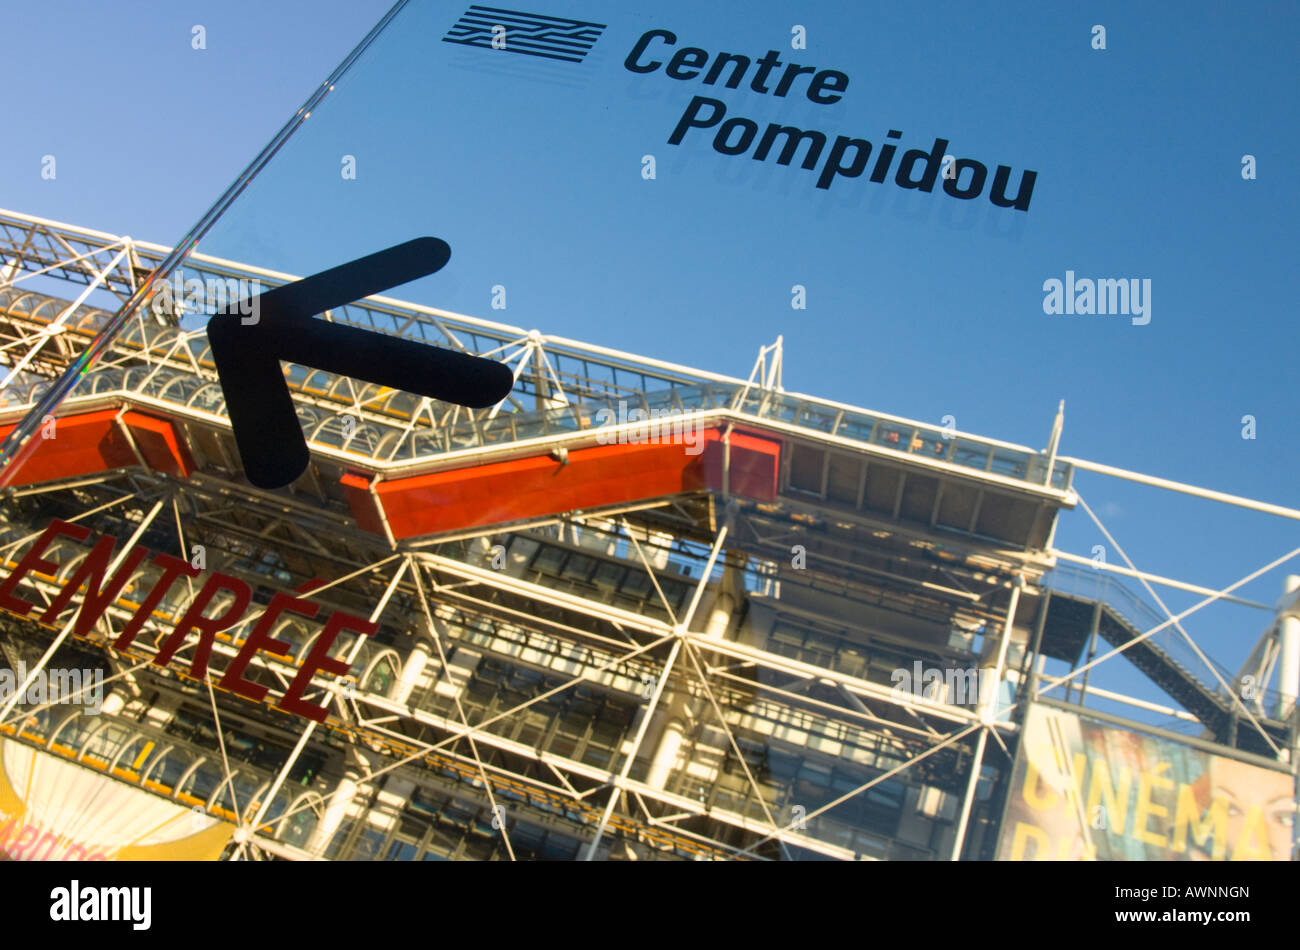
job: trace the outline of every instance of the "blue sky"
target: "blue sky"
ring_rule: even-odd
[[[951,413],[962,430],[1042,447],[1059,399],[1067,400],[1064,453],[1300,508],[1294,347],[1297,175],[1295,7],[1096,3],[1070,10],[1034,3],[836,4],[617,4],[596,0],[549,0],[528,10],[608,25],[584,64],[560,63],[440,43],[466,3],[415,1],[216,227],[201,251],[306,274],[423,233],[447,239],[454,253],[446,270],[401,292],[421,302],[735,375],[746,376],[759,346],[785,335],[785,387],[936,423]],[[7,73],[29,91],[10,99],[0,166],[0,207],[173,244],[386,9],[386,2],[138,2],[125,9],[76,0],[54,0],[6,14]],[[971,201],[898,188],[892,181],[840,178],[825,192],[813,186],[818,172],[713,150],[713,130],[694,129],[676,146],[667,137],[697,94],[724,101],[728,115],[869,139],[873,166],[888,129],[902,130],[899,153],[948,138],[952,155],[1011,166],[1013,190],[1026,168],[1038,173],[1028,212]],[[1220,587],[1297,545],[1297,524],[1082,474],[1075,485],[1142,569]],[[839,103],[815,105],[796,91],[785,98],[626,70],[622,63],[639,35],[666,27],[685,45],[840,70],[851,78]],[[1076,276],[1151,280],[1151,323],[1135,327],[1127,317],[1044,315],[1044,280]],[[1234,668],[1267,621],[1262,613],[1220,607],[1187,624]],[[1103,541],[1082,512],[1064,517],[1056,541],[1080,555]],[[1272,603],[1282,582],[1276,571],[1245,594]],[[807,287],[807,310],[791,310],[793,285]],[[488,305],[495,284],[507,287],[506,311]],[[791,50],[792,25],[806,27],[807,49]],[[57,179],[40,178],[44,155],[57,156]],[[339,174],[343,155],[356,157],[355,181]],[[1257,439],[1240,437],[1245,414],[1256,417]],[[204,25],[207,49],[191,48],[193,25]],[[1256,156],[1257,179],[1241,177],[1245,154]],[[1091,48],[1096,24],[1106,27],[1106,50]],[[645,154],[656,156],[656,179],[641,176]]]

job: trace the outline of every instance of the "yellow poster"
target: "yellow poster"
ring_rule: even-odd
[[[230,824],[18,742],[0,738],[0,860],[82,860],[105,861],[157,860],[216,860],[229,841],[235,828]]]
[[[1289,774],[1210,753],[1191,746],[1116,727],[1047,707],[1033,706],[1027,715],[1012,778],[997,856],[1002,860],[1290,860],[1295,809],[1295,783]]]

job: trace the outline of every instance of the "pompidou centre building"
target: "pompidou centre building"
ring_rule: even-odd
[[[0,224],[0,756],[0,856],[8,860],[656,860],[1293,859],[1300,635],[1295,578],[1275,575],[1277,603],[1263,603],[1057,549],[1057,521],[1094,517],[1073,486],[1082,471],[1294,520],[1300,512],[1064,456],[1060,412],[1044,446],[1030,447],[785,390],[782,340],[761,348],[747,378],[691,368],[476,315],[437,308],[379,289],[311,311],[317,322],[500,363],[511,375],[506,396],[477,408],[285,358],[280,375],[306,444],[305,467],[283,486],[249,477],[250,446],[202,314],[238,319],[251,294],[302,285],[255,254],[236,260],[3,210]],[[571,19],[561,38],[508,10],[446,22],[448,62],[491,55],[496,35],[473,18],[506,21],[505,40],[587,47],[629,81],[673,53],[665,37]],[[1254,650],[1234,669],[1217,664],[1156,592],[1159,585],[1252,613]],[[519,68],[568,69],[558,56],[521,56]],[[801,175],[798,163],[771,161],[762,174]],[[808,87],[825,98],[844,85],[830,77]],[[676,56],[677,73],[704,62]]]

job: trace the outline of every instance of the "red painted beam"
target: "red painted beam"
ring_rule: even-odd
[[[688,455],[683,445],[643,443],[603,445],[569,451],[565,465],[543,455],[375,483],[369,475],[349,473],[341,479],[358,524],[364,529],[382,534],[384,516],[395,538],[406,538],[529,519],[708,489],[721,490],[725,450],[722,430],[712,429],[703,432],[703,453]],[[776,493],[780,444],[746,432],[731,432],[729,491],[758,500],[772,500]]]
[[[120,426],[116,420],[119,410],[109,409],[55,418],[47,431],[44,427],[34,435],[0,479],[0,483],[9,486],[26,485],[92,474],[115,468],[138,465],[138,461],[122,428],[128,429],[146,462],[152,469],[180,477],[187,477],[195,467],[187,447],[172,422],[133,410],[123,413]],[[8,434],[15,426],[0,426],[0,438]]]
[[[716,438],[708,439],[703,456],[706,484],[712,489],[722,491],[727,445],[731,446],[727,489],[732,494],[760,501],[773,501],[777,495],[780,443],[742,430],[733,429],[724,443],[722,431],[710,430],[710,435],[716,432]]]
[[[195,464],[188,448],[173,422],[130,409],[124,416],[123,420],[149,466],[153,469],[176,477],[187,478],[195,469]]]
[[[720,427],[702,431],[698,454],[688,454],[684,444],[648,442],[594,446],[570,451],[565,465],[543,455],[379,482],[371,489],[373,475],[348,473],[341,480],[359,527],[381,535],[385,517],[395,538],[414,537],[627,503],[675,494],[723,489],[724,468],[729,469],[726,488],[733,494],[768,502],[776,496],[780,443],[754,433],[734,429],[725,442]],[[186,478],[196,466],[174,422],[130,409],[118,421],[116,408],[57,418],[50,438],[38,433],[3,474],[3,484],[18,486],[82,476],[139,463],[121,427],[125,426],[151,469]],[[13,426],[0,427],[2,438]]]

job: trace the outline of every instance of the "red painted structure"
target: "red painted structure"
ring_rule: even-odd
[[[139,465],[139,461],[131,445],[132,439],[150,469],[185,478],[194,471],[195,466],[184,440],[171,421],[133,410],[119,414],[120,410],[109,409],[56,418],[50,427],[51,438],[39,433],[30,439],[3,477],[3,486],[19,486],[86,475],[115,468]],[[0,426],[0,438],[6,436],[15,426]]]
[[[395,539],[447,532],[696,491],[723,489],[725,453],[730,445],[728,488],[731,493],[769,502],[776,494],[780,443],[735,429],[726,438],[719,428],[702,432],[703,452],[689,456],[682,444],[613,444],[570,450],[565,463],[542,455],[377,482],[368,474],[348,473],[341,479],[360,527],[382,534],[384,517]]]
[[[570,450],[564,463],[544,454],[392,479],[379,479],[373,472],[348,472],[340,479],[359,527],[383,535],[385,519],[395,539],[442,533],[707,490],[726,491],[755,500],[770,501],[776,496],[781,443],[752,431],[714,427],[701,432],[700,452],[688,455],[685,444],[647,442],[600,445]],[[5,484],[15,486],[71,478],[139,464],[131,440],[150,469],[185,478],[196,469],[182,431],[172,421],[135,410],[108,409],[57,418],[50,438],[33,437],[5,475]],[[9,432],[13,425],[0,427],[0,438]]]

